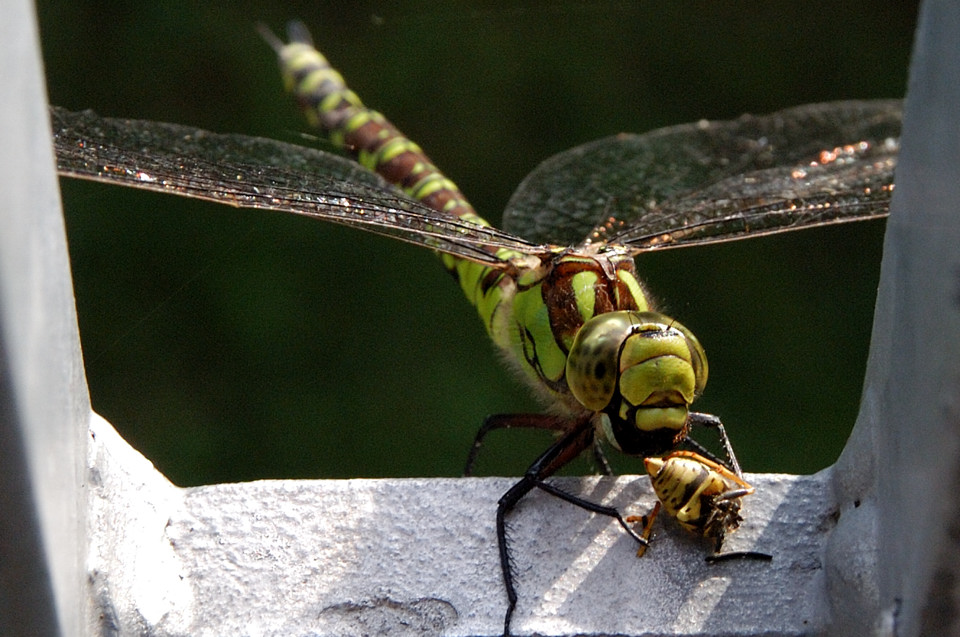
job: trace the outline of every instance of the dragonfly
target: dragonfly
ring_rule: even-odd
[[[502,230],[489,225],[422,151],[381,114],[366,107],[314,46],[304,26],[294,23],[285,43],[264,28],[261,32],[277,53],[286,83],[308,118],[357,161],[315,149],[259,138],[218,134],[174,124],[104,118],[90,112],[73,113],[54,107],[50,110],[60,175],[207,200],[233,206],[287,212],[341,224],[434,250],[476,310],[491,340],[548,406],[547,413],[495,415],[484,422],[468,460],[470,466],[486,434],[500,428],[527,427],[554,431],[558,436],[498,503],[496,522],[499,555],[508,602],[503,627],[507,636],[518,600],[506,529],[506,517],[531,490],[540,489],[619,522],[642,546],[645,542],[616,511],[558,490],[546,479],[588,449],[605,466],[600,440],[629,455],[649,458],[687,447],[739,476],[741,470],[720,419],[690,409],[709,377],[706,354],[695,335],[678,321],[657,312],[637,272],[633,257],[644,252],[703,245],[886,216],[899,144],[901,101],[889,100],[817,104],[723,122],[698,122],[635,135],[618,135],[574,148],[548,159],[523,180],[506,207]],[[717,432],[725,458],[721,461],[695,441],[690,432],[701,427]]]

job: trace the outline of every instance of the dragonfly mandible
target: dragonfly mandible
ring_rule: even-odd
[[[706,381],[706,357],[695,337],[677,321],[654,313],[634,268],[633,257],[641,252],[698,245],[885,216],[892,188],[900,124],[900,101],[848,102],[802,106],[766,116],[677,126],[641,135],[621,135],[578,147],[546,161],[525,179],[506,208],[502,232],[479,218],[453,183],[443,177],[415,145],[351,94],[310,44],[305,32],[294,28],[291,46],[272,39],[303,105],[370,169],[324,152],[268,140],[210,133],[176,125],[100,118],[91,114],[52,110],[60,174],[247,207],[292,212],[370,231],[436,250],[476,307],[491,338],[555,407],[550,415],[489,421],[493,428],[518,424],[559,431],[563,436],[533,463],[523,479],[503,497],[498,509],[498,540],[509,602],[505,633],[516,601],[505,530],[505,516],[526,493],[538,487],[565,498],[543,481],[581,451],[592,448],[598,434],[631,455],[661,454],[689,442],[689,427],[703,424],[724,432],[717,419],[688,409]],[[404,183],[404,193],[371,171]],[[619,518],[619,513],[598,507],[590,509]],[[728,442],[724,452],[737,467]]]

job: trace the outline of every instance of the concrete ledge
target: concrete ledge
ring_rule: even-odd
[[[281,480],[180,489],[170,484],[100,418],[93,419],[91,431],[91,576],[97,628],[91,630],[146,635],[500,635],[506,601],[497,560],[494,515],[498,499],[514,478],[305,481]],[[733,561],[712,565],[703,560],[712,549],[662,517],[648,556],[637,560],[634,543],[615,522],[587,513],[546,494],[535,493],[521,504],[511,524],[520,598],[514,625],[517,634],[718,635],[799,635],[819,632],[824,617],[822,546],[836,519],[830,500],[829,472],[812,476],[750,475],[759,493],[745,500],[745,524],[726,543],[729,550],[754,549],[774,554],[773,562]],[[632,513],[646,513],[654,501],[647,476],[559,479],[565,488]]]

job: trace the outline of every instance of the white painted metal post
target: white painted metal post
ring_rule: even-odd
[[[960,4],[944,0],[931,0],[921,9],[907,93],[901,161],[893,203],[898,214],[888,223],[872,357],[864,403],[876,406],[878,469],[879,589],[881,608],[895,635],[960,635],[960,365],[960,99]]]
[[[860,415],[850,440],[833,470],[839,520],[827,550],[828,588],[833,608],[832,635],[960,635],[957,576],[960,571],[957,531],[960,526],[960,462],[960,168],[960,47],[960,6],[953,2],[931,1],[922,6],[911,68],[892,214],[888,221],[878,301]]]
[[[0,7],[0,207],[0,451],[0,635],[80,635],[86,602],[83,563],[85,548],[85,492],[82,486],[89,415],[63,224],[51,145],[37,30],[32,4],[26,0],[9,0]]]

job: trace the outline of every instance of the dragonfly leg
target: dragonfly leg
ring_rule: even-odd
[[[768,561],[772,561],[773,557],[771,554],[753,551],[739,551],[724,553],[719,553],[719,547],[714,554],[706,557],[706,561],[712,564],[729,561],[742,559],[747,560]]]
[[[688,437],[681,442],[681,447],[686,450],[694,452],[704,457],[709,460],[721,465],[732,470],[729,462],[724,460],[692,438]]]
[[[536,487],[563,500],[591,512],[610,517],[615,518],[631,537],[637,541],[644,549],[649,541],[641,534],[636,533],[630,525],[628,520],[624,518],[616,508],[603,505],[600,505],[565,491],[551,484],[541,480],[536,483]]]
[[[725,529],[721,527],[716,539],[713,555],[707,556],[706,561],[709,563],[716,563],[740,559],[746,559],[762,561],[769,561],[773,559],[772,555],[766,553],[753,551],[737,551],[721,553],[722,547],[725,537]],[[737,499],[750,494],[753,490],[743,489],[733,489],[716,496],[715,505],[720,505],[724,502]]]
[[[484,440],[489,433],[494,430],[516,428],[541,429],[558,432],[567,431],[570,427],[570,420],[547,414],[512,413],[508,414],[497,414],[489,416],[485,419],[478,431],[468,456],[463,474],[465,476],[471,476],[475,462]]]
[[[718,416],[697,412],[691,412],[688,417],[688,423],[691,428],[695,426],[712,428],[717,431],[722,446],[727,459],[725,463],[717,459],[716,456],[704,448],[698,443],[688,437],[685,442],[702,455],[721,464],[726,464],[737,476],[742,478],[742,472],[724,427]]]
[[[613,470],[609,462],[603,449],[601,441],[595,436],[592,448],[594,459],[600,474],[606,476],[613,476]]]
[[[522,478],[509,489],[498,501],[496,520],[496,528],[501,569],[508,600],[508,604],[504,620],[504,637],[510,636],[510,624],[518,599],[514,579],[512,561],[510,555],[506,524],[506,517],[524,496],[535,488],[542,488],[544,480],[569,462],[592,444],[594,436],[593,422],[588,418],[583,418],[575,423],[568,433],[552,445],[531,464]]]
[[[593,424],[591,418],[583,418],[562,438],[550,447],[530,465],[523,477],[499,499],[497,512],[496,525],[501,568],[508,599],[508,608],[505,616],[504,636],[510,635],[510,623],[518,599],[515,586],[506,527],[506,516],[528,492],[536,488],[591,512],[615,518],[628,534],[642,546],[647,544],[647,538],[637,533],[616,508],[598,504],[567,492],[544,481],[589,447],[593,447],[595,440]],[[529,425],[539,428],[552,429],[556,427],[537,425],[550,423],[548,418],[526,420],[539,424]],[[514,424],[500,426],[518,426]]]

